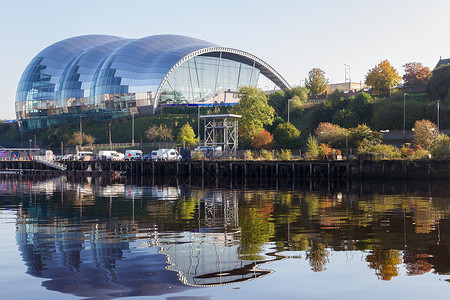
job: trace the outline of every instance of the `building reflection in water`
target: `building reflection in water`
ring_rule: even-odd
[[[178,292],[198,286],[221,285],[254,279],[272,272],[258,267],[261,263],[281,258],[271,257],[258,261],[241,259],[239,254],[238,225],[238,203],[236,195],[229,191],[183,191],[178,187],[159,186],[145,187],[129,186],[122,184],[95,186],[89,181],[74,183],[63,177],[57,179],[38,182],[17,181],[8,185],[3,182],[1,190],[13,192],[21,191],[21,204],[18,211],[16,238],[22,256],[30,275],[47,279],[43,284],[48,289],[85,297],[105,296],[118,297],[141,295],[159,295]],[[152,200],[149,204],[142,201],[143,197]],[[198,218],[193,219],[196,210]]]
[[[0,193],[15,195],[17,211],[17,243],[29,274],[45,279],[43,285],[48,289],[84,297],[119,297],[141,295],[163,295],[197,287],[221,285],[250,280],[274,273],[262,267],[267,262],[284,259],[292,250],[300,253],[297,258],[306,258],[312,272],[326,272],[333,251],[363,251],[365,263],[380,280],[390,280],[399,274],[400,266],[404,264],[407,276],[431,273],[450,274],[449,252],[449,201],[442,189],[435,192],[438,196],[433,199],[430,189],[406,196],[396,190],[396,186],[382,187],[383,191],[393,189],[389,195],[372,192],[373,186],[356,186],[355,191],[323,192],[304,189],[290,190],[212,188],[206,189],[174,184],[134,185],[122,180],[111,184],[98,179],[67,180],[64,176],[56,179],[27,181],[8,178],[0,180]]]

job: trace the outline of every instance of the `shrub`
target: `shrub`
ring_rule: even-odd
[[[444,134],[439,134],[437,138],[435,140],[431,147],[431,153],[434,157],[438,157],[441,155],[446,155],[450,154],[450,137]]]
[[[254,158],[252,154],[252,151],[250,150],[246,150],[244,153],[244,159],[247,160],[253,160]]]
[[[321,122],[314,132],[319,142],[327,144],[333,147],[342,147],[346,146],[346,143],[348,135],[348,130],[337,125],[326,122]]]
[[[290,160],[292,155],[292,154],[291,150],[287,149],[282,149],[280,153],[278,154],[278,158],[281,160]]]
[[[309,158],[317,158],[319,155],[319,145],[317,140],[314,136],[310,135],[308,136],[306,147],[306,157]]]
[[[289,123],[283,123],[278,125],[274,132],[274,137],[277,144],[283,146],[287,148],[298,148],[299,144],[300,136],[300,131],[293,125]]]
[[[272,160],[274,159],[274,155],[273,151],[265,150],[267,149],[262,149],[261,152],[261,158],[267,160]]]

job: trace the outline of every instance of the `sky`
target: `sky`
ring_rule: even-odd
[[[450,58],[450,40],[446,35],[450,28],[450,19],[448,15],[450,0],[402,0],[314,0],[229,0],[225,1],[203,0],[180,1],[170,0],[159,1],[149,0],[79,0],[75,1],[29,0],[0,0],[0,31],[2,39],[0,50],[0,87],[3,92],[1,99],[0,119],[15,119],[15,95],[20,76],[33,57],[46,47],[58,41],[75,36],[89,34],[105,34],[131,38],[138,38],[158,34],[179,34],[199,38],[222,46],[246,51],[265,61],[281,74],[291,86],[302,85],[310,70],[317,67],[325,71],[326,77],[333,83],[345,82],[345,65],[350,65],[350,77],[353,82],[363,82],[368,71],[386,58],[403,75],[403,65],[408,62],[419,62],[433,70],[440,58]],[[268,83],[262,81],[259,86],[264,89]]]

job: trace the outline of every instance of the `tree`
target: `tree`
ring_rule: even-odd
[[[427,82],[431,75],[431,71],[428,67],[424,67],[421,63],[417,62],[409,62],[402,66],[405,70],[405,74],[403,76],[404,86],[408,88],[417,89],[421,89],[426,87]]]
[[[177,137],[177,142],[184,146],[187,144],[188,145],[193,145],[197,143],[198,141],[199,140],[195,137],[195,133],[193,129],[188,122],[186,124],[182,126],[179,133]]]
[[[238,96],[240,99],[238,105],[234,106],[231,111],[242,116],[239,122],[239,128],[241,136],[251,139],[258,132],[262,129],[264,125],[273,123],[274,109],[268,105],[268,99],[264,92],[257,88],[251,87],[241,87],[238,92]]]
[[[278,125],[274,132],[274,136],[276,143],[284,148],[298,148],[299,145],[301,132],[293,125],[290,123],[283,123]]]
[[[95,140],[95,138],[93,136],[86,134],[83,133],[83,140],[85,145],[92,146],[94,144]]]
[[[289,105],[290,113],[294,114],[298,116],[303,112],[304,108],[304,103],[299,96],[296,95],[292,97]]]
[[[306,153],[312,158],[317,158],[319,154],[319,146],[318,142],[316,138],[310,134],[308,137],[306,145]]]
[[[144,133],[144,134],[147,140],[149,141],[153,141],[157,140],[159,136],[158,127],[159,126],[153,125]]]
[[[80,146],[83,144],[91,146],[94,144],[95,140],[96,139],[92,136],[84,133],[82,135],[80,131],[76,131],[78,132],[74,132],[68,142],[69,145]]]
[[[80,131],[78,131],[73,133],[71,139],[68,141],[69,145],[72,145],[77,146],[75,145],[81,146],[83,141],[82,135]]]
[[[430,96],[434,99],[447,100],[448,92],[450,88],[450,63],[437,68],[433,71],[431,76],[428,81],[427,86],[427,90]]]
[[[251,144],[253,148],[258,149],[271,149],[273,142],[273,135],[268,131],[264,129],[262,129],[253,137],[252,142]]]
[[[315,131],[315,135],[316,135],[319,143],[323,143],[328,144],[335,148],[342,147],[347,147],[346,143],[347,144],[349,132],[348,130],[337,125],[332,124],[327,122],[321,122]]]
[[[383,60],[377,65],[373,68],[367,73],[365,81],[366,85],[370,85],[375,93],[388,93],[392,87],[398,86],[401,78],[395,68],[390,64],[388,60]]]
[[[432,122],[428,120],[422,119],[424,120],[416,121],[413,129],[414,133],[414,138],[413,140],[416,145],[420,145],[421,146],[425,149],[429,150],[439,135],[439,132],[437,126]]]
[[[382,137],[383,137],[381,133],[376,131],[372,131],[366,124],[361,124],[363,125],[359,125],[355,128],[351,128],[350,130],[349,141],[353,146],[354,147],[359,148],[363,145],[365,146],[363,147],[368,147],[379,144],[382,142]]]
[[[165,125],[160,125],[159,129],[158,130],[159,137],[164,141],[170,140],[169,141],[173,139],[173,133],[172,128],[167,127],[167,125],[163,124]]]
[[[308,72],[308,77],[305,81],[305,85],[308,89],[311,95],[315,97],[318,95],[323,94],[326,90],[326,88],[329,82],[329,80],[325,78],[325,72],[319,68],[314,68]]]

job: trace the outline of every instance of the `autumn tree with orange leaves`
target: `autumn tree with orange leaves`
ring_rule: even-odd
[[[404,86],[407,88],[418,89],[422,89],[426,87],[427,82],[431,75],[431,71],[428,67],[424,67],[421,63],[417,62],[410,62],[403,65],[405,72],[403,76]]]
[[[251,144],[253,148],[258,149],[271,149],[273,142],[273,135],[268,131],[264,129],[261,129],[253,138]]]
[[[365,80],[365,84],[371,86],[374,93],[389,93],[390,89],[396,86],[400,83],[401,78],[396,69],[390,64],[388,60],[383,60],[377,65],[368,72]]]

